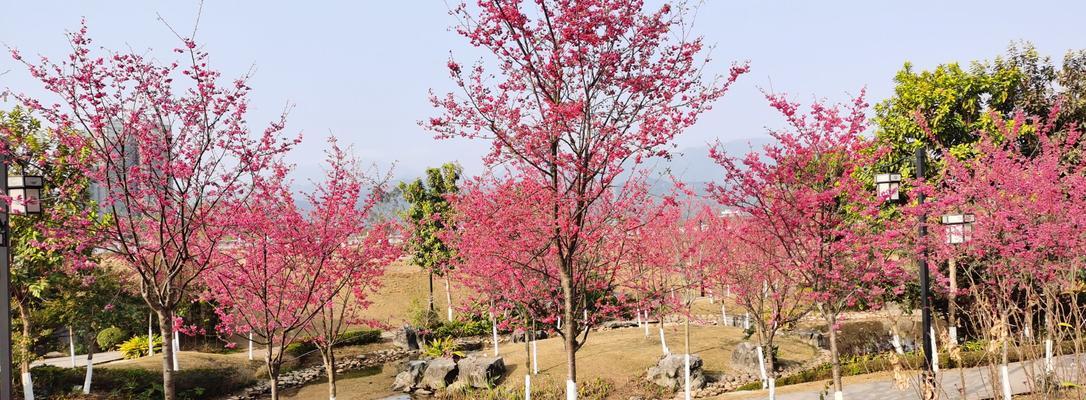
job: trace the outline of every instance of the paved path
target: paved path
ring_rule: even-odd
[[[992,391],[992,370],[987,367],[976,367],[963,370],[956,369],[939,371],[944,393],[942,399],[960,399],[959,392],[962,380],[961,372],[965,373],[966,391],[966,399],[973,400],[1000,398],[1001,394],[997,392],[995,397]],[[904,390],[898,390],[890,374],[882,374],[876,379],[858,382],[845,382],[843,393],[846,400],[866,400],[870,399],[891,400],[916,400],[920,398],[915,380]],[[1032,367],[1028,367],[1020,362],[1010,364],[1008,370],[1011,383],[1011,389],[1014,394],[1027,393],[1033,385],[1026,384],[1030,379],[1027,373],[1028,368],[1033,368],[1032,373],[1037,373],[1043,366],[1043,361],[1035,361]],[[787,387],[778,388],[777,400],[819,400],[823,390],[823,383],[801,384],[799,390]],[[1056,372],[1062,377],[1076,377],[1076,372],[1086,361],[1086,355],[1069,355],[1055,358]],[[766,390],[756,392],[734,393],[718,397],[722,399],[763,399],[768,398]],[[825,398],[832,399],[833,395],[830,391]],[[1073,381],[1083,382],[1082,376]]]
[[[63,356],[65,357],[48,358],[35,361],[31,364],[34,367],[43,365],[47,365],[59,367],[72,367],[70,356]],[[120,351],[111,351],[109,352],[95,353],[93,357],[93,362],[96,365],[119,360],[123,358]],[[81,355],[76,355],[76,362],[77,366],[86,366],[86,354]]]

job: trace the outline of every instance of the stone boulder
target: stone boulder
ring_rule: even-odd
[[[531,332],[525,331],[517,331],[512,334],[511,339],[515,342],[524,342],[532,339]],[[547,335],[546,331],[540,330],[536,331],[534,336],[536,340],[546,339]]]
[[[458,368],[457,364],[453,359],[445,358],[430,360],[427,364],[418,385],[421,388],[432,390],[444,389],[456,380],[458,373]]]
[[[598,329],[603,330],[610,330],[615,329],[637,327],[638,325],[636,321],[614,320],[604,322],[599,325]]]
[[[459,376],[458,380],[471,387],[478,388],[485,388],[492,387],[501,378],[505,371],[504,360],[500,357],[468,357],[458,361]]]
[[[419,340],[417,331],[412,327],[408,325],[405,325],[396,331],[393,337],[393,343],[401,348],[408,350],[419,350]]]
[[[669,354],[661,357],[655,366],[649,368],[648,373],[648,380],[660,386],[672,391],[684,389],[684,371],[685,367],[684,356],[680,354]],[[706,380],[703,369],[703,361],[698,355],[690,355],[690,366],[691,390],[697,390],[706,387]]]
[[[422,378],[424,372],[427,368],[428,361],[424,360],[407,361],[400,369],[399,373],[395,377],[392,389],[396,391],[409,392],[417,388]]]
[[[738,344],[732,353],[731,362],[735,368],[749,372],[759,373],[760,371],[759,361],[757,351],[757,345],[751,342],[743,342]]]

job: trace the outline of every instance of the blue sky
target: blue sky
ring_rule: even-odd
[[[288,102],[294,105],[287,129],[305,134],[306,142],[292,156],[299,180],[317,177],[324,137],[332,133],[353,146],[362,159],[386,168],[396,162],[396,176],[411,176],[444,161],[460,161],[471,174],[483,170],[479,160],[487,144],[460,140],[435,141],[415,123],[434,114],[427,101],[427,90],[446,92],[451,86],[444,68],[450,51],[459,59],[469,61],[482,56],[448,28],[453,23],[444,0],[368,1],[345,2],[251,1],[209,1],[204,6],[197,39],[210,53],[215,67],[231,78],[254,67],[251,125],[257,127],[274,118]],[[1067,49],[1086,48],[1086,31],[1080,18],[1086,14],[1086,2],[1065,2],[857,1],[821,2],[799,1],[760,1],[740,2],[708,0],[701,6],[694,30],[715,46],[713,67],[724,73],[732,60],[750,60],[753,69],[695,126],[677,140],[679,148],[699,148],[714,140],[743,141],[765,137],[766,128],[781,124],[762,98],[759,88],[788,93],[801,102],[819,98],[843,101],[866,86],[872,103],[891,94],[893,74],[908,60],[925,69],[944,62],[986,59],[1002,53],[1012,40],[1032,40],[1041,52],[1059,59]],[[199,7],[195,0],[165,1],[42,1],[7,1],[0,14],[0,43],[20,49],[24,55],[64,56],[67,46],[62,33],[77,28],[80,18],[85,16],[96,44],[110,48],[155,49],[151,52],[168,60],[177,40],[155,14],[160,14],[179,30],[190,31]],[[0,62],[0,86],[37,95],[39,85],[5,54]]]

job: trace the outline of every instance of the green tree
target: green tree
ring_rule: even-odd
[[[64,289],[73,279],[93,291],[94,279],[83,279],[94,264],[90,246],[87,241],[64,236],[69,225],[93,226],[99,220],[96,206],[89,196],[90,182],[76,167],[86,159],[61,143],[51,129],[44,129],[38,120],[20,107],[7,112],[0,111],[0,130],[3,134],[4,148],[10,157],[9,173],[44,176],[45,187],[40,200],[43,212],[37,215],[11,215],[11,298],[16,317],[13,324],[19,328],[13,340],[15,361],[23,373],[30,373],[30,364],[37,356],[36,349],[51,335],[57,321],[42,311],[51,298],[65,293]]]
[[[957,63],[942,64],[930,71],[915,71],[911,63],[907,63],[896,75],[894,95],[875,106],[876,139],[889,146],[892,152],[881,168],[885,171],[900,171],[907,174],[911,171],[914,152],[918,147],[944,148],[955,154],[970,151],[978,136],[975,132],[991,125],[990,112],[1005,114],[1012,111],[1022,75],[1017,68],[1004,65],[989,66],[974,62],[970,69],[964,69]],[[941,167],[939,153],[934,155],[930,176],[935,176]],[[930,130],[930,137],[919,122],[922,118]]]
[[[1055,122],[1055,131],[1065,131],[1069,124],[1080,128],[1086,119],[1086,50],[1070,50],[1065,53],[1061,65],[1057,66],[1050,57],[1040,55],[1032,43],[1025,41],[1017,43],[1012,43],[1005,54],[996,58],[985,66],[990,70],[1019,70],[1021,77],[1012,100],[1015,106],[1032,115],[1044,117],[1049,115],[1054,104],[1059,103],[1060,107]]]
[[[447,304],[447,318],[452,321],[452,302],[448,274],[456,253],[441,237],[452,219],[452,210],[448,200],[448,196],[458,193],[458,181],[462,173],[461,167],[454,163],[446,163],[438,168],[427,168],[424,180],[420,178],[414,181],[401,183],[398,188],[410,206],[403,212],[403,218],[410,228],[408,243],[413,262],[425,269],[429,272],[429,290],[428,309],[432,315],[434,311],[434,298],[433,279],[436,275],[444,278]]]

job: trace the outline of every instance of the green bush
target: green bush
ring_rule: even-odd
[[[92,388],[94,392],[104,394],[106,398],[146,400],[162,399],[162,377],[159,371],[131,368],[95,368]],[[179,399],[205,399],[209,394],[230,393],[253,383],[253,379],[242,374],[234,368],[204,368],[182,370],[175,373],[175,380]],[[43,398],[55,397],[71,393],[73,388],[84,384],[85,368],[64,368],[49,366],[40,366],[32,369],[35,394]]]
[[[464,353],[460,351],[457,343],[450,336],[433,340],[426,345],[423,352],[424,355],[436,358],[449,357],[464,357]]]
[[[100,349],[108,351],[114,349],[119,344],[125,340],[126,333],[122,329],[115,326],[112,326],[99,332],[96,338],[96,341]]]
[[[122,353],[122,357],[126,359],[133,359],[143,357],[148,355],[148,339],[146,336],[140,335],[131,338],[120,345],[118,350]],[[156,351],[161,351],[163,341],[161,335],[154,335],[153,339]]]
[[[350,330],[341,334],[334,347],[339,347],[361,345],[372,343],[380,341],[380,331],[372,329],[361,329],[357,330]],[[284,352],[291,357],[301,357],[308,353],[315,351],[317,348],[311,338],[303,338],[288,345],[284,348]]]
[[[445,337],[455,337],[453,338],[485,335],[490,333],[491,329],[491,325],[489,321],[485,320],[477,321],[467,321],[456,320],[445,322],[436,327],[431,331],[431,335],[436,338]]]
[[[316,346],[310,339],[306,339],[300,341],[294,342],[286,346],[283,351],[288,355],[295,358],[304,356],[305,355],[316,350]]]
[[[377,342],[381,339],[379,330],[371,329],[361,329],[344,332],[339,339],[336,344],[336,347],[347,346],[352,346],[368,344]]]

